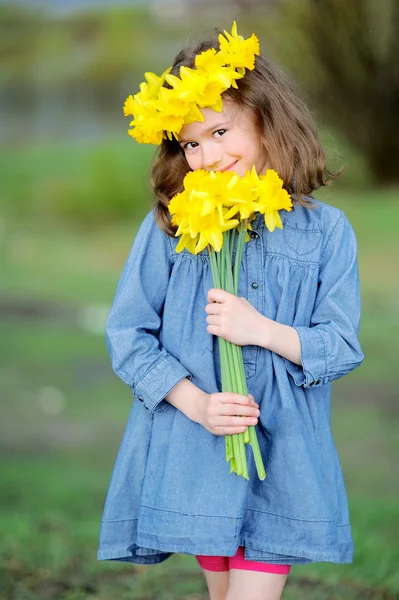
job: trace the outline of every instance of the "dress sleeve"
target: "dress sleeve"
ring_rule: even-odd
[[[161,318],[171,269],[170,246],[167,235],[163,233],[156,223],[151,211],[144,220],[137,234],[117,287],[115,297],[106,322],[106,342],[114,371],[122,380],[132,388],[134,396],[138,398],[150,412],[166,408],[167,402],[164,398],[179,381],[186,377],[191,379],[191,375],[177,359],[160,346],[159,337],[161,326]]]
[[[294,326],[300,339],[300,352],[302,367],[284,358],[286,366],[296,385],[305,387],[320,386],[345,375],[360,365],[364,358],[358,339],[361,309],[356,237],[352,227],[341,210],[339,217],[330,235],[322,254],[317,293],[309,327],[301,326]]]

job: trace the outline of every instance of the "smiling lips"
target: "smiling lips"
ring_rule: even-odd
[[[220,169],[220,172],[224,172],[232,168],[238,161],[239,160],[234,161],[233,163],[222,169]]]

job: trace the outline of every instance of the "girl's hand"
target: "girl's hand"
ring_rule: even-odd
[[[200,424],[211,433],[215,435],[224,435],[240,433],[245,431],[248,426],[257,424],[260,412],[258,404],[254,400],[253,396],[249,393],[248,397],[231,392],[219,392],[210,394],[204,393],[196,399],[196,415],[194,420]]]
[[[259,333],[262,328],[264,318],[245,298],[236,296],[220,289],[210,289],[207,297],[209,304],[206,305],[205,310],[208,314],[206,318],[208,325],[207,329],[208,333],[219,336],[234,344],[242,346],[247,345],[259,345]]]

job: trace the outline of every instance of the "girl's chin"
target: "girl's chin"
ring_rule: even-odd
[[[232,168],[227,169],[227,172],[233,172],[242,177],[245,175],[245,170],[241,164],[237,161],[238,162],[231,167]]]

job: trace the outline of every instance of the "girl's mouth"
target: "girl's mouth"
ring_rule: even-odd
[[[223,172],[227,171],[231,169],[237,164],[238,160],[234,161],[233,163],[222,169],[219,171]]]

